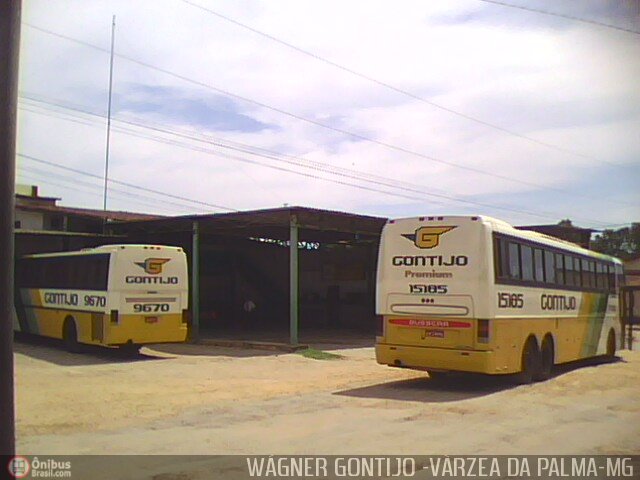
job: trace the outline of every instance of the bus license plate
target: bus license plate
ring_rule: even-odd
[[[442,330],[425,330],[422,337],[423,340],[427,338],[444,338],[445,336],[444,331]]]

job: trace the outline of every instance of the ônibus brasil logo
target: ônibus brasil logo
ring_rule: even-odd
[[[444,226],[440,227],[436,226],[424,226],[419,228],[412,234],[402,234],[402,236],[414,242],[417,247],[423,249],[430,249],[439,245],[440,240],[440,236],[456,228],[456,226]]]
[[[27,477],[31,470],[30,462],[27,458],[20,456],[14,456],[9,462],[7,466],[8,470],[10,474],[13,478],[21,479]]]
[[[144,269],[146,273],[153,275],[161,274],[164,264],[171,260],[167,258],[148,258],[141,262],[133,262],[137,265]]]

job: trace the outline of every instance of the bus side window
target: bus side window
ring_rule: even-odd
[[[574,280],[574,265],[573,258],[569,255],[564,255],[565,273],[565,284],[571,286],[575,285]]]
[[[624,285],[624,279],[623,270],[621,265],[616,264],[614,265],[615,273],[616,287],[616,291],[621,287]]]
[[[496,278],[506,278],[508,275],[508,267],[507,254],[506,243],[504,239],[499,238],[495,238],[494,243],[494,254],[495,270]]]
[[[25,268],[28,261],[27,259],[19,259],[16,263],[15,273],[16,275],[15,283],[17,288],[27,288],[26,281]]]
[[[97,283],[95,286],[97,290],[107,290],[108,282],[108,273],[110,258],[109,253],[104,255],[99,255],[98,270],[95,278]]]
[[[574,265],[574,286],[580,286],[582,285],[581,274],[580,259],[577,257],[573,257]]]
[[[551,251],[545,250],[544,253],[544,264],[545,282],[549,284],[555,284],[556,282],[555,274],[554,255]]]
[[[25,282],[28,288],[38,288],[41,283],[42,271],[40,263],[37,259],[28,259],[25,269]]]
[[[593,287],[591,274],[590,267],[590,262],[586,259],[582,259],[581,261],[582,277],[581,275],[582,281],[582,285],[586,287]]]
[[[60,259],[56,268],[56,274],[55,279],[52,279],[52,285],[54,285],[58,288],[68,289],[71,288],[68,264],[64,259]]]
[[[544,270],[543,251],[540,249],[534,249],[534,270],[535,278],[536,282],[542,283],[545,281],[544,276]]]
[[[616,283],[614,265],[610,264],[607,266],[608,270],[608,275],[609,291],[613,294],[616,290]]]
[[[508,245],[509,272],[509,278],[514,279],[520,279],[521,277],[519,246],[517,243],[509,242]]]
[[[558,285],[566,285],[566,279],[564,267],[564,256],[561,254],[555,254],[556,280]]]
[[[520,246],[521,258],[521,265],[522,279],[526,281],[534,281],[534,276],[533,253],[531,246],[522,245]]]
[[[606,266],[598,261],[596,264],[596,286],[599,290],[604,291],[608,291],[608,285],[606,273]]]

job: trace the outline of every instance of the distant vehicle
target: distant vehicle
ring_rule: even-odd
[[[31,255],[18,259],[16,266],[16,331],[63,339],[68,350],[76,352],[79,343],[108,346],[119,346],[135,349],[144,344],[186,341],[188,326],[188,281],[186,255],[180,247],[145,245],[107,245],[79,251]]]
[[[601,355],[613,356],[622,337],[618,298],[622,274],[621,261],[539,233],[515,229],[506,222],[483,216],[430,216],[424,217],[389,220],[383,229],[378,261],[376,310],[383,318],[383,335],[376,338],[376,356],[378,363],[391,366],[427,370],[432,376],[445,371],[475,372],[489,374],[518,374],[515,378],[524,383],[549,378],[554,364]]]

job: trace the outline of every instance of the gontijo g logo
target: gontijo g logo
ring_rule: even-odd
[[[423,249],[430,249],[439,245],[440,240],[440,236],[456,228],[455,226],[424,226],[419,228],[412,234],[402,234],[402,236],[414,242],[417,247]]]
[[[143,262],[133,262],[137,265],[144,269],[146,273],[153,275],[161,274],[164,264],[171,260],[167,258],[148,258]]]

